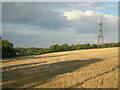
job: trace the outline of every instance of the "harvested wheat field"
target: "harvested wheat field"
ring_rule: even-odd
[[[41,55],[31,56],[14,58],[3,60],[3,66],[2,64],[3,71],[2,69],[3,77],[3,83],[2,81],[3,88],[117,88],[118,86],[118,67],[119,69],[118,62],[118,48],[105,48],[103,49],[97,49],[79,50],[73,51],[59,52]]]

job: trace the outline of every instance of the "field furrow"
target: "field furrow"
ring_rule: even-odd
[[[118,49],[117,47],[115,48],[107,48],[99,49],[79,50],[73,51],[59,52],[41,55],[31,56],[27,57],[23,57],[7,59],[3,60],[3,64],[2,66],[3,70],[1,71],[3,75],[3,83],[2,81],[3,88],[117,88],[118,86],[118,71],[119,67],[118,62]]]

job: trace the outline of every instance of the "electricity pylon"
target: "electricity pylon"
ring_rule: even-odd
[[[104,43],[103,34],[103,24],[101,19],[99,25],[100,26],[99,30],[98,41],[97,45],[98,43],[98,48],[99,46],[100,45]]]

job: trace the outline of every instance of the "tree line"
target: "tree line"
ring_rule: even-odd
[[[85,44],[81,44],[73,45],[75,44],[69,45],[66,43],[65,43],[61,45],[57,44],[53,45],[48,48],[38,48],[34,47],[28,48],[24,48],[18,47],[20,48],[14,48],[14,45],[10,42],[7,40],[2,40],[2,57],[5,58],[10,57],[21,56],[36,55],[44,54],[49,53],[55,52],[68,51],[76,50],[89,49],[101,48],[116,47],[120,47],[120,42],[118,43],[105,43],[101,45],[98,46],[97,44],[88,44],[90,43]]]

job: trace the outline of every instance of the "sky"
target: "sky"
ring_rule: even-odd
[[[57,44],[62,45],[60,44],[66,43],[70,45],[73,44],[80,44],[91,43],[89,44],[97,43],[99,31],[99,23],[100,19],[102,19],[103,25],[103,29],[104,43],[118,42],[118,3],[116,2],[65,2],[3,2],[2,5],[2,38],[8,40],[14,44],[14,47],[24,47],[24,48],[28,47],[32,47],[47,48],[52,45]]]

